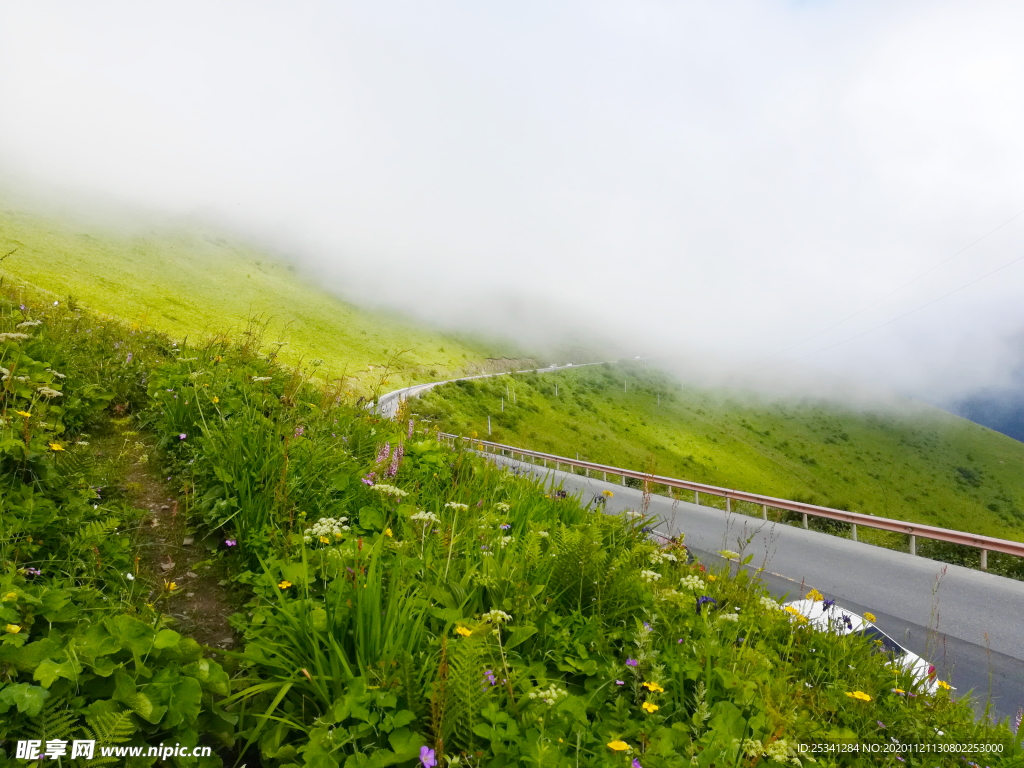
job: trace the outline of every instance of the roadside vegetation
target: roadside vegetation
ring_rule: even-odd
[[[285,342],[278,351],[281,361],[313,367],[315,377],[326,380],[345,375],[346,387],[359,396],[368,396],[386,378],[385,391],[412,383],[447,378],[458,374],[515,369],[524,353],[513,345],[432,330],[409,318],[382,311],[365,310],[325,292],[287,260],[228,240],[197,228],[122,230],[51,219],[20,211],[0,201],[0,254],[8,283],[12,278],[47,294],[50,299],[83,306],[136,327],[154,329],[183,340],[222,332],[237,340],[256,308],[266,318],[265,340]]]
[[[900,409],[855,410],[820,401],[768,401],[743,393],[720,393],[683,385],[639,364],[593,366],[547,374],[528,373],[441,385],[412,403],[415,412],[449,433],[487,435],[488,415],[491,421],[491,440],[572,457],[778,497],[1015,540],[1024,539],[1024,444],[941,410],[910,402]],[[918,553],[977,567],[978,551],[920,540]],[[860,540],[901,549],[907,548],[906,536],[860,528]],[[990,554],[989,569],[1024,577],[1024,567],[1017,558]],[[816,520],[811,524],[839,535],[849,535],[848,526]],[[716,497],[702,496],[701,503],[718,504]],[[760,516],[759,506],[744,510]]]
[[[15,740],[96,739],[100,745],[209,744],[213,757],[167,759],[173,765],[346,766],[601,766],[632,767],[799,765],[936,765],[936,756],[800,751],[800,743],[991,744],[1000,753],[975,759],[990,766],[1022,754],[1010,723],[975,719],[971,698],[943,689],[935,697],[887,666],[887,658],[865,639],[815,632],[777,605],[734,559],[715,572],[688,560],[680,542],[654,543],[642,513],[609,516],[415,432],[407,414],[386,422],[350,402],[343,391],[310,384],[308,372],[283,366],[255,330],[238,341],[182,342],[9,292],[0,308],[0,765],[25,765],[13,755]],[[188,616],[187,607],[202,594],[219,615]],[[167,530],[183,537],[169,552],[150,552]],[[109,764],[152,765],[156,758],[115,758]],[[229,622],[232,642],[214,642]],[[960,766],[960,756],[937,759]]]

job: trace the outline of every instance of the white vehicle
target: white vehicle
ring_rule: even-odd
[[[826,631],[841,635],[859,634],[875,642],[878,652],[886,653],[890,658],[890,663],[895,665],[921,683],[922,687],[930,694],[936,694],[940,686],[934,665],[903,647],[873,624],[861,616],[838,605],[832,600],[818,600],[804,599],[786,603],[784,607],[793,609],[800,615],[806,618],[810,626],[819,631]]]

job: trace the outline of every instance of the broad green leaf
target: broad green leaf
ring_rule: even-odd
[[[8,685],[0,690],[0,713],[7,712],[11,706],[15,706],[18,711],[30,717],[37,717],[42,710],[45,700],[49,697],[50,693],[42,687],[24,683],[18,683]]]

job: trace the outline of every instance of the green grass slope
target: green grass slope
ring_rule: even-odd
[[[624,466],[706,483],[1005,538],[1024,541],[1024,444],[941,410],[909,402],[900,410],[857,411],[818,401],[792,402],[760,400],[741,394],[731,396],[679,385],[658,373],[631,365],[590,367],[557,374],[528,374],[440,386],[413,406],[419,413],[456,432],[487,434],[487,415],[491,416],[493,440],[614,465]],[[500,401],[514,390],[516,402]]]
[[[10,209],[0,211],[0,256],[14,250],[1,266],[4,276],[65,300],[70,296],[88,309],[180,337],[240,332],[249,316],[257,314],[271,321],[264,338],[266,342],[289,341],[279,356],[286,362],[322,360],[321,374],[327,377],[347,374],[354,393],[367,394],[381,379],[381,368],[397,351],[410,350],[396,361],[385,390],[409,383],[486,370],[508,370],[511,358],[522,354],[507,344],[482,342],[432,330],[401,317],[361,309],[308,284],[272,256],[200,232],[158,232],[134,236],[40,217]]]

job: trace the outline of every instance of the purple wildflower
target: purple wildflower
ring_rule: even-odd
[[[294,435],[296,438],[304,435],[304,428],[301,424],[294,429]]]
[[[24,575],[37,576],[41,575],[42,571],[39,569],[31,567],[26,567],[28,568],[23,569]]]
[[[717,607],[717,600],[708,596],[702,596],[697,599],[696,606],[696,611],[698,615],[701,614],[702,609],[705,604],[712,603]]]
[[[26,306],[23,304],[20,305],[20,309],[23,313],[26,309]]]
[[[393,477],[396,475],[404,453],[404,444],[400,442],[394,453],[391,464],[386,473],[388,477]]]
[[[1024,720],[1024,708],[1018,709],[1014,722],[1014,730],[1019,733],[1021,728],[1022,720]]]
[[[434,768],[437,764],[435,756],[435,751],[425,746],[421,746],[419,759],[423,768]]]
[[[683,639],[681,638],[676,642],[679,644],[683,643]]]
[[[133,357],[133,354],[130,352],[127,354],[126,363],[130,363]]]
[[[615,680],[615,684],[620,686],[623,685],[624,685],[624,681],[622,680]]]
[[[390,442],[385,442],[378,450],[375,461],[375,464],[380,465],[387,462],[390,456]]]
[[[822,604],[822,608],[825,612],[835,605],[835,600],[830,599],[828,600],[824,600]]]
[[[638,759],[634,757],[631,764],[631,768],[642,768],[642,766]]]
[[[414,420],[410,419],[408,426],[407,438],[411,439],[414,431]]]
[[[233,547],[237,545],[237,540],[235,539],[228,539],[223,543],[228,547]]]
[[[636,660],[637,659],[627,658],[626,662],[625,662],[627,666],[636,667],[638,666],[638,661]]]
[[[370,472],[365,476],[360,479],[365,484],[369,486],[373,486],[375,482],[376,476],[376,472]]]
[[[180,433],[179,435],[179,439],[183,441],[184,440],[187,438],[187,434],[185,433]]]
[[[646,622],[643,623],[644,630],[649,631],[647,632],[651,631],[651,626]]]
[[[507,530],[511,528],[511,524],[501,524],[500,527],[503,530]]]

